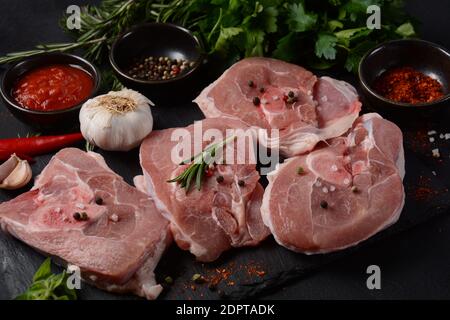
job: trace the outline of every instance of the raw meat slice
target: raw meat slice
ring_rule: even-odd
[[[0,204],[0,224],[2,229],[31,246],[47,254],[61,258],[68,264],[78,266],[84,280],[98,287],[112,292],[131,292],[149,299],[157,298],[162,289],[161,285],[157,284],[153,272],[164,250],[171,240],[168,230],[168,221],[162,217],[152,201],[148,196],[125,183],[122,178],[109,169],[101,156],[91,152],[87,153],[75,148],[67,148],[57,153],[36,180],[33,189],[10,201]],[[86,212],[89,219],[82,221],[74,218],[76,212]]]
[[[264,222],[270,229],[278,243],[292,250],[309,254],[330,252],[353,246],[368,238],[397,221],[403,208],[405,195],[402,180],[405,173],[402,133],[396,125],[382,118],[377,113],[361,115],[347,135],[330,140],[329,145],[315,150],[309,154],[290,158],[269,175],[269,184],[265,191],[261,210]]]
[[[235,64],[224,73],[221,77],[204,89],[200,95],[194,100],[199,106],[207,118],[224,117],[239,119],[251,126],[266,129],[277,129],[279,135],[275,135],[269,130],[266,137],[260,137],[261,143],[267,147],[279,149],[282,155],[289,157],[311,151],[318,142],[342,135],[350,128],[357,117],[361,107],[356,90],[347,83],[327,77],[318,78],[310,72],[299,66],[268,58],[247,58]],[[255,96],[259,98],[260,104],[256,107],[254,101]]]
[[[195,142],[199,145],[199,151],[192,151],[192,155],[197,154],[212,141],[203,141],[203,137],[209,130],[213,130],[225,139],[230,136],[229,129],[246,129],[247,127],[243,122],[231,119],[205,119],[185,128],[169,129],[152,132],[144,141],[141,146],[140,155],[144,176],[135,178],[135,184],[142,188],[144,184],[150,196],[155,200],[158,207],[170,221],[170,227],[176,242],[181,249],[188,250],[201,261],[208,262],[217,259],[221,253],[233,247],[250,246],[256,245],[269,235],[269,231],[262,221],[260,211],[263,189],[259,182],[259,175],[256,169],[255,161],[251,161],[253,150],[253,139],[251,134],[247,136],[250,142],[250,150],[244,154],[237,152],[237,143],[227,143],[223,149],[224,158],[230,153],[235,155],[240,162],[234,163],[227,160],[226,164],[217,164],[211,176],[204,179],[200,190],[193,188],[188,192],[178,184],[166,182],[186,170],[187,165],[179,165],[180,161],[190,157],[181,158],[174,162],[172,155],[174,151],[183,146],[195,149]],[[195,126],[202,126],[200,136],[196,135]],[[181,135],[173,140],[173,136],[179,129],[183,130]],[[237,136],[244,134],[244,130],[233,133]],[[217,181],[217,176],[223,176],[223,181]]]

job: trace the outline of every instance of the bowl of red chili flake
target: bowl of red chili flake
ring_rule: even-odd
[[[373,109],[403,110],[435,110],[450,106],[450,54],[448,50],[436,44],[427,41],[415,39],[405,39],[386,42],[369,51],[363,58],[359,66],[359,78],[364,95]]]

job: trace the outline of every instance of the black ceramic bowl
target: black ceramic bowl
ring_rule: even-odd
[[[165,23],[147,23],[141,25],[135,26],[118,37],[113,44],[110,53],[110,62],[117,75],[121,81],[126,87],[137,90],[146,95],[156,104],[165,105],[192,99],[198,79],[198,72],[202,64],[203,60],[202,46],[198,38],[185,28],[173,24]],[[157,57],[162,56],[166,56],[172,59],[185,59],[194,62],[193,67],[187,71],[174,78],[163,80],[151,80],[147,81],[135,79],[128,75],[126,71],[135,60],[151,56]]]
[[[54,129],[57,130],[64,127],[71,128],[75,124],[78,119],[79,111],[84,102],[95,95],[98,91],[101,81],[99,72],[95,66],[86,60],[78,56],[64,53],[45,53],[27,58],[10,66],[4,74],[0,88],[2,98],[6,105],[13,114],[22,121],[38,129],[50,130]],[[91,95],[82,101],[81,103],[67,109],[52,111],[38,111],[26,109],[17,103],[12,94],[14,87],[21,76],[30,71],[36,68],[54,64],[62,64],[74,66],[81,68],[85,71],[92,77],[94,84]]]
[[[383,43],[368,52],[362,59],[359,66],[359,78],[363,93],[372,108],[383,111],[399,113],[405,111],[434,111],[441,110],[450,106],[450,54],[445,48],[433,43],[416,39],[405,39],[403,40],[396,40]],[[439,81],[443,85],[444,95],[442,98],[432,102],[427,103],[413,104],[396,102],[388,99],[380,95],[373,89],[373,85],[377,77],[387,70],[394,67],[411,67]]]

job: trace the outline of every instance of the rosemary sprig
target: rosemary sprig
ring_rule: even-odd
[[[83,49],[85,57],[97,63],[101,63],[116,36],[132,25],[146,21],[148,21],[151,16],[147,7],[155,0],[103,0],[99,6],[86,6],[81,8],[81,18],[80,16],[81,28],[78,30],[68,30],[66,25],[67,15],[63,16],[60,22],[60,26],[67,32],[75,35],[76,39],[74,42],[39,45],[33,50],[10,53],[0,58],[0,64],[12,62],[31,56],[48,52],[70,52],[79,49]]]
[[[236,136],[230,136],[222,141],[211,145],[206,148],[198,154],[188,159],[181,162],[180,165],[190,164],[183,173],[174,178],[167,181],[167,182],[172,183],[179,183],[181,188],[185,188],[187,193],[189,191],[195,178],[195,185],[198,191],[201,189],[201,185],[207,170],[210,164],[214,163],[216,159],[217,151],[227,144],[229,142],[236,139]]]

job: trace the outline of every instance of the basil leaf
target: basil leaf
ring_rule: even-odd
[[[74,289],[69,289],[67,286],[68,274],[64,271],[59,274],[53,274],[51,271],[51,259],[47,258],[39,268],[33,277],[33,281],[28,290],[14,299],[19,300],[73,300],[77,299],[76,293]]]
[[[49,258],[47,258],[38,269],[33,277],[33,282],[37,282],[38,281],[46,278],[51,275],[51,259]]]

